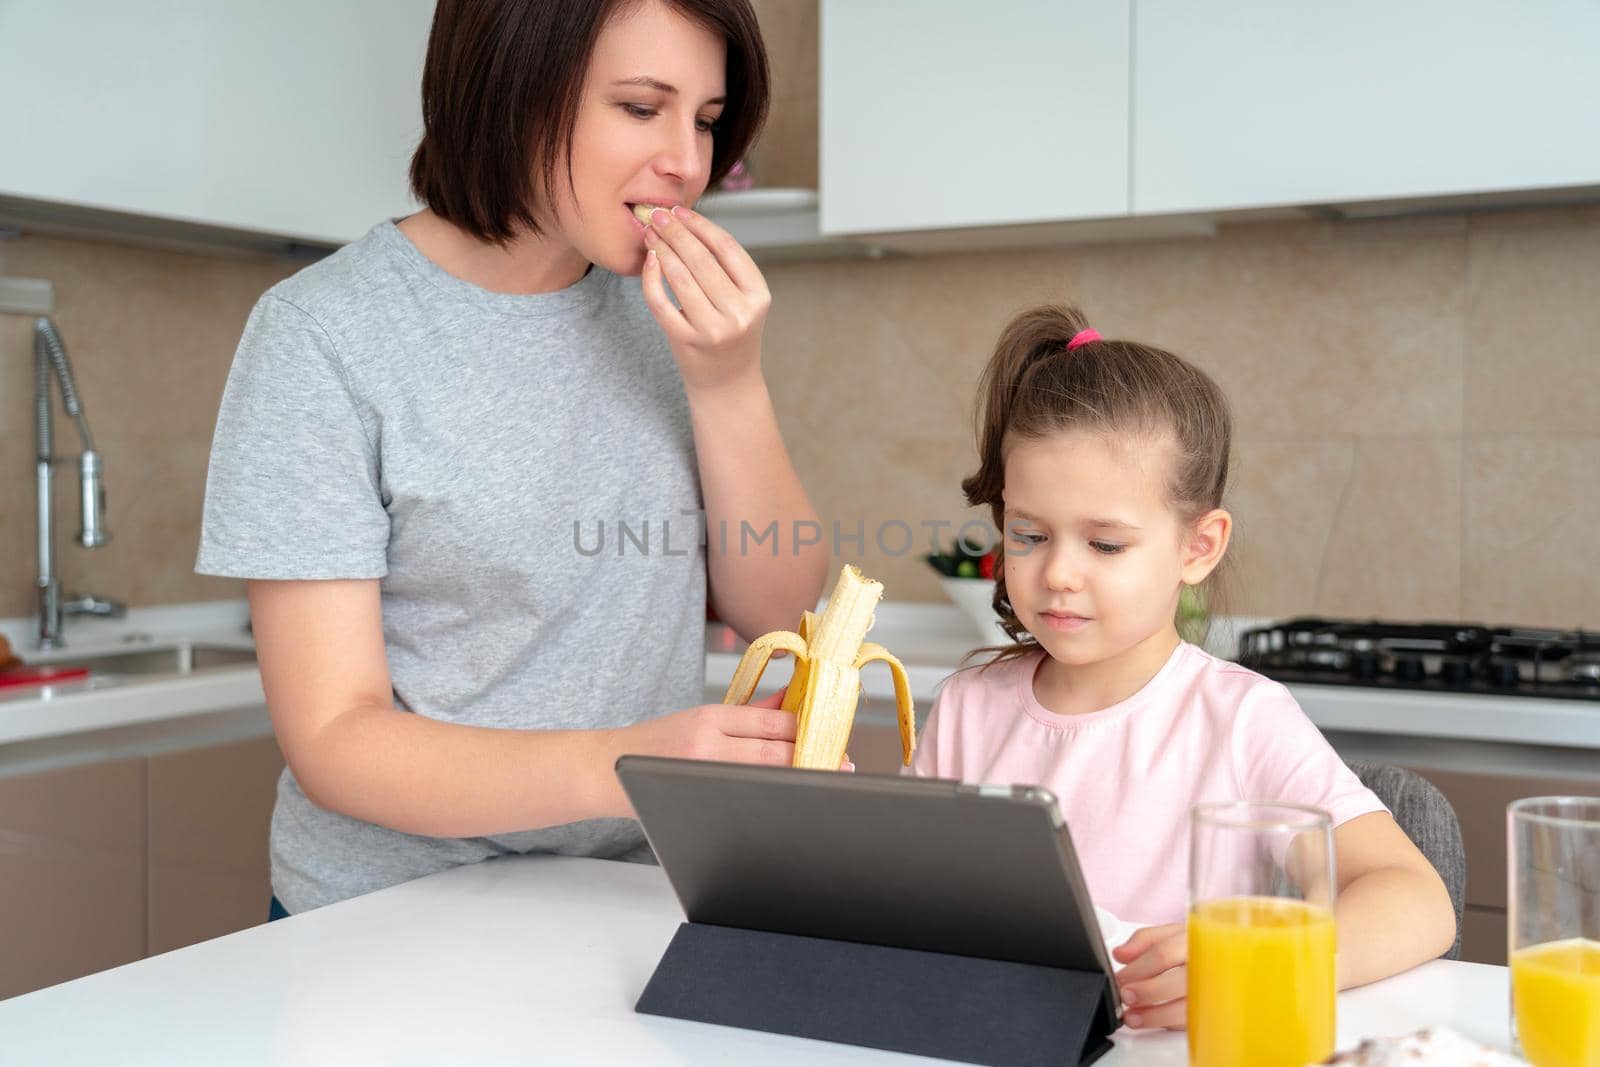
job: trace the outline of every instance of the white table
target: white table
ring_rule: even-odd
[[[929,1062],[904,1055],[635,1014],[632,1007],[683,915],[658,867],[552,857],[518,857],[462,868],[1,1002],[0,1061],[7,1064],[406,1064],[615,1063],[809,1065]],[[1339,998],[1340,1047],[1362,1036],[1397,1034],[1440,1021],[1477,1040],[1507,1048],[1507,973],[1504,968],[1439,961]],[[1133,1034],[1123,1031],[1106,1067],[1186,1063],[1184,1036],[1175,1033]]]

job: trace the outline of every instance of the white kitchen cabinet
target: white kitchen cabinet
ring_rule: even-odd
[[[1135,0],[1132,209],[1139,213],[1214,211],[1265,206],[1360,202],[1600,185],[1600,4],[1592,0],[1353,0],[1335,5],[1259,0]]]
[[[0,5],[0,104],[6,116],[5,149],[0,155],[0,197],[103,210],[326,243],[349,242],[380,219],[412,210],[405,171],[420,131],[420,74],[434,0],[279,0],[268,3],[219,4],[193,0],[76,0],[8,0]]]
[[[1015,224],[1115,216],[1128,213],[1129,58],[1130,0],[870,0],[821,0],[820,148],[821,230],[834,235]]]

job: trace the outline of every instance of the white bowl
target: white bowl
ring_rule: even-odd
[[[982,642],[989,644],[1009,641],[1000,625],[1000,621],[992,606],[996,583],[993,579],[973,578],[957,578],[940,576],[939,581],[948,598],[965,612],[971,621],[974,631]]]

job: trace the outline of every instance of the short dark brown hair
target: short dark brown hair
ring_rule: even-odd
[[[430,33],[422,79],[423,135],[409,167],[412,192],[435,213],[482,239],[502,244],[523,228],[539,234],[538,207],[552,200],[556,182],[563,171],[571,182],[569,149],[585,76],[598,38],[608,20],[643,0],[438,0]],[[747,152],[765,121],[769,100],[769,66],[763,40],[749,0],[663,0],[685,18],[726,39],[726,102],[715,128],[709,188],[714,187]]]

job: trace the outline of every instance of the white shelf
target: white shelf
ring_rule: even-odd
[[[819,196],[814,189],[774,187],[706,194],[695,206],[697,210],[729,231],[759,262],[771,262],[784,260],[876,257],[884,253],[875,245],[849,239],[824,236],[820,230]]]
[[[802,188],[774,187],[710,193],[700,199],[698,206],[703,213],[729,219],[750,218],[767,218],[790,215],[815,217],[819,207],[819,197],[816,190]]]

